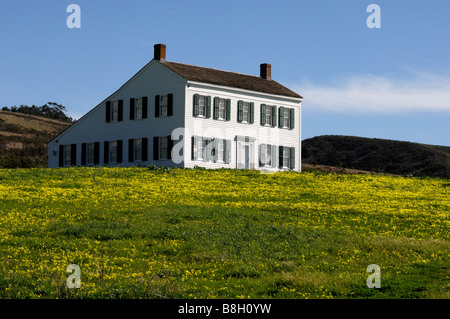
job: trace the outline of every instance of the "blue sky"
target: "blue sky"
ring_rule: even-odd
[[[450,146],[450,0],[417,1],[397,0],[351,0],[241,1],[171,0],[160,1],[138,0],[70,0],[45,0],[41,1],[3,0],[0,4],[0,106],[43,104],[52,101],[65,105],[70,116],[79,118],[122,85],[153,57],[153,45],[161,42],[167,44],[167,60],[255,75],[259,75],[259,63],[272,63],[272,78],[304,96],[302,139],[325,134],[349,135],[382,138]],[[81,29],[67,28],[67,6],[73,3],[81,7]],[[381,29],[369,29],[365,21],[372,14],[365,11],[369,4],[378,4],[381,10]]]

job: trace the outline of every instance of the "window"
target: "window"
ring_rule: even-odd
[[[271,145],[266,145],[265,161],[265,165],[271,166],[272,165],[271,161],[272,163],[272,149]]]
[[[71,145],[65,145],[64,148],[64,166],[70,166],[71,164],[72,155],[71,152]]]
[[[247,122],[247,124],[250,120],[249,112],[250,107],[250,103],[246,102],[243,102],[243,122]]]
[[[137,161],[142,161],[142,139],[135,139],[134,142],[134,160]]]
[[[238,106],[237,110],[238,110],[237,118],[238,122],[243,123],[248,123],[252,124],[253,122],[254,107],[254,103],[250,102],[238,101]]]
[[[281,125],[285,128],[288,128],[289,126],[290,119],[289,118],[290,114],[290,110],[286,108],[283,109],[284,113],[283,118],[283,124]]]
[[[266,126],[270,126],[275,127],[276,123],[276,113],[277,107],[263,104],[261,106],[261,125]]]
[[[290,168],[290,148],[287,147],[283,147],[283,155],[282,153],[283,159],[283,167]]]
[[[219,99],[219,110],[218,119],[220,119],[225,120],[226,112],[226,100],[224,99]]]
[[[292,129],[294,128],[295,114],[295,109],[291,108],[280,107],[279,110],[279,128],[285,128]]]
[[[205,96],[197,94],[194,94],[193,99],[193,116],[195,117],[199,117],[210,118],[211,116],[211,97],[209,96]]]
[[[224,140],[222,139],[215,139],[215,157],[217,162],[223,162],[224,160]]]
[[[164,117],[164,116],[168,116],[168,97],[167,95],[164,95],[160,96],[160,115]]]
[[[277,147],[275,145],[261,144],[260,147],[260,151],[259,166],[262,167],[267,166],[272,167],[276,167],[276,151]]]
[[[118,140],[114,141],[105,141],[104,144],[104,164],[108,164],[109,162],[114,163],[122,163],[123,144],[122,140]],[[130,140],[130,146],[133,147],[133,140]],[[130,158],[132,162],[132,155],[134,154],[130,154],[131,156]]]
[[[109,144],[109,161],[112,163],[117,163],[118,161],[118,145],[117,141],[111,141]]]
[[[268,125],[272,125],[272,108],[270,107],[266,107],[265,122]]]
[[[156,95],[155,98],[155,117],[165,117],[172,116],[173,114],[173,94],[169,94],[165,95]]]
[[[94,165],[95,159],[95,143],[88,143],[87,146],[87,164],[90,165]]]
[[[135,119],[142,119],[143,117],[143,99],[141,98],[137,98],[135,101]]]
[[[166,136],[164,136],[159,138],[159,158],[162,159],[168,159],[168,137]]]
[[[230,121],[230,118],[231,100],[217,97],[215,97],[214,100],[214,104],[213,117],[214,119]]]
[[[148,108],[148,98],[149,97],[146,96],[139,98],[130,98],[130,120],[136,120],[143,119],[147,118]]]
[[[231,162],[231,140],[227,140],[215,138],[208,138],[196,136],[192,136],[192,160],[195,160],[207,162],[222,162],[227,164]]]
[[[119,109],[119,105],[118,101],[113,101],[111,104],[111,121],[114,122],[118,121]]]
[[[279,168],[283,168],[294,169],[295,167],[295,147],[288,147],[280,146],[279,149]]]
[[[206,116],[206,96],[199,96],[199,102],[198,115],[201,116]]]
[[[106,122],[119,122],[123,120],[123,100],[119,100],[115,101],[106,101]]]
[[[204,138],[198,138],[197,141],[197,148],[198,152],[197,157],[198,159],[202,160],[206,159],[205,153],[204,153],[206,146],[206,139]]]

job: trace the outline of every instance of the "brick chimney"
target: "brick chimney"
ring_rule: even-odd
[[[155,44],[154,47],[154,59],[157,60],[161,61],[165,61],[166,57],[166,45],[164,44]]]
[[[265,63],[260,65],[260,77],[265,78],[263,79],[271,80],[271,64]]]

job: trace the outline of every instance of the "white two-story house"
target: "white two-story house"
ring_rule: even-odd
[[[260,64],[260,77],[166,61],[166,45],[157,43],[154,47],[154,58],[120,88],[48,143],[48,168],[74,166],[146,166],[152,164],[163,166],[252,169],[301,171],[301,96],[271,79],[271,64]]]

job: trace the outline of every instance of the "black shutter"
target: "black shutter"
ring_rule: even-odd
[[[119,100],[118,103],[118,121],[123,121],[123,100]]]
[[[142,160],[143,162],[148,160],[148,138],[142,138]]]
[[[276,106],[272,106],[271,108],[272,112],[272,127],[276,127],[277,116],[276,111],[277,113],[277,108]]]
[[[282,168],[283,166],[283,146],[279,146],[279,168]]]
[[[117,143],[117,163],[122,163],[123,153],[123,144],[122,140],[118,140]]]
[[[281,128],[283,127],[284,113],[284,107],[280,107],[279,110],[279,116],[278,123],[278,127]]]
[[[293,108],[291,109],[290,110],[290,127],[288,128],[292,129],[294,128],[295,118],[295,109]]]
[[[159,137],[155,136],[154,138],[153,136],[153,160],[158,160],[159,158]]]
[[[63,145],[59,145],[59,167],[63,167],[64,165],[64,147]]]
[[[193,99],[193,116],[196,117],[199,115],[199,94],[194,94]]]
[[[108,164],[109,162],[109,141],[105,141],[104,144],[104,164]]]
[[[134,160],[134,141],[133,139],[129,139],[128,144],[128,160],[129,162],[133,162]]]
[[[232,100],[228,99],[226,101],[226,121],[230,121],[231,115],[231,101]]]
[[[71,166],[76,166],[76,144],[71,144]]]
[[[197,144],[196,136],[192,136],[191,141],[191,158],[192,160],[196,160],[198,159],[198,155]]]
[[[218,143],[219,139],[215,138],[213,138],[212,143],[212,160],[215,164],[218,160]]]
[[[254,103],[252,102],[250,103],[249,116],[249,123],[252,124],[254,123]]]
[[[130,98],[130,120],[134,120],[135,118],[135,100],[134,98]]]
[[[173,94],[168,94],[168,110],[167,112],[168,116],[173,116]]]
[[[168,159],[172,159],[172,155],[171,154],[173,147],[173,141],[171,136],[167,136],[168,142],[168,153],[167,157]]]
[[[108,101],[106,103],[106,113],[105,111],[106,118],[106,122],[110,122],[111,108],[111,103],[112,102]]]
[[[238,102],[238,106],[237,111],[238,111],[237,116],[237,120],[240,124],[243,120],[243,101],[239,100]]]
[[[86,147],[87,147],[86,143],[82,143],[81,148],[81,164],[82,166],[86,166],[87,151]]]
[[[144,119],[148,117],[148,98],[149,97],[145,96],[143,97],[142,98],[142,118]]]
[[[207,96],[206,99],[206,118],[211,118],[211,96]]]
[[[159,107],[160,97],[161,96],[157,95],[155,97],[155,117],[159,117]]]
[[[261,104],[260,111],[261,115],[261,119],[260,120],[262,126],[263,124],[263,127],[266,123],[266,106],[265,104]]]

